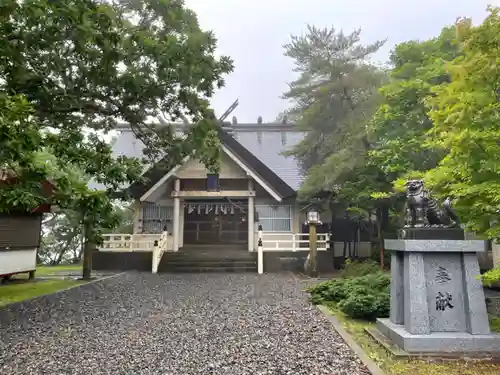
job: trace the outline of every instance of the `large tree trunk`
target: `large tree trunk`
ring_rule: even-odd
[[[92,250],[93,246],[90,240],[91,236],[90,235],[91,229],[89,225],[85,226],[84,234],[85,238],[84,242],[83,257],[83,267],[82,278],[87,280],[91,279],[92,263],[91,265],[92,260],[91,258],[92,254]]]

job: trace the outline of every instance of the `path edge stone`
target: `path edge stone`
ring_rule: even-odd
[[[121,276],[127,272],[121,272],[116,274],[105,276],[101,278],[97,278],[92,280],[75,285],[50,293],[43,294],[36,296],[23,300],[10,303],[0,306],[0,313],[2,310],[6,310],[20,304],[27,303],[40,298],[45,298],[49,296],[53,296],[70,290],[86,286],[99,282],[104,281],[116,277]]]
[[[350,334],[346,331],[342,325],[337,319],[336,317],[331,314],[326,306],[316,305],[317,309],[323,314],[333,327],[339,334],[345,342],[353,351],[370,372],[373,375],[386,375],[374,361],[368,357],[364,350],[360,347]]]

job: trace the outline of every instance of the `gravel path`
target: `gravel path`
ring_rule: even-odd
[[[298,375],[305,374],[352,375],[369,374],[359,360],[326,320],[315,308],[309,305],[301,287],[290,275],[194,274],[189,275],[129,273],[68,291],[49,301],[30,302],[8,310],[0,310],[0,374],[10,375],[109,374],[160,374],[164,375],[219,374],[229,375],[288,374]]]

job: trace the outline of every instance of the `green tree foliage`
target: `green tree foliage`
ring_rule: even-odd
[[[78,263],[82,261],[84,235],[82,221],[83,217],[81,213],[70,210],[63,210],[60,212],[46,214],[42,226],[42,234],[41,245],[38,252],[39,263],[58,265],[62,262],[67,262]],[[133,210],[130,204],[114,204],[115,214],[119,223],[118,227],[105,229],[104,228],[103,233],[133,233]]]
[[[447,150],[447,154],[439,163],[437,167],[429,171],[426,176],[440,193],[452,196],[456,199],[455,205],[465,216],[471,229],[486,234],[490,237],[500,237],[500,171],[499,166],[500,152],[500,8],[489,8],[490,14],[482,24],[474,28],[467,19],[458,22],[457,31],[463,54],[445,66],[451,77],[450,84],[436,86],[433,90],[434,96],[428,98],[427,103],[430,109],[429,116],[433,122],[433,126],[429,133],[429,145]]]
[[[194,150],[210,170],[217,170],[220,147],[215,129],[216,121],[207,103],[215,89],[223,85],[223,75],[232,70],[232,62],[228,57],[215,58],[216,41],[212,33],[200,31],[195,14],[186,9],[182,0],[158,1],[149,0],[108,2],[97,0],[7,0],[0,4],[0,133],[0,168],[16,179],[0,186],[0,211],[5,212],[30,210],[47,200],[40,187],[40,181],[51,180],[56,188],[52,203],[84,214],[87,241],[97,241],[102,230],[116,226],[118,221],[109,193],[118,191],[120,186],[138,179],[144,168],[140,160],[124,157],[113,158],[109,144],[102,136],[115,128],[118,122],[126,122],[146,146],[145,157],[156,160],[167,153],[169,164],[175,164]],[[170,122],[187,117],[194,125],[189,128],[185,138],[177,137],[171,127],[155,128],[149,122],[160,114]],[[108,188],[105,192],[88,190],[87,183],[90,178]],[[42,152],[51,155],[50,160],[39,160]],[[76,170],[81,174],[80,178],[71,174]]]
[[[64,261],[80,262],[83,251],[82,241],[83,241],[82,215],[69,209],[62,213],[54,213],[48,214],[42,224],[42,235],[40,247],[38,251],[38,257],[39,263],[55,265],[59,264]]]
[[[184,7],[183,1],[146,1],[109,3],[95,0],[53,1],[24,1],[8,0],[0,5],[0,47],[2,51],[0,62],[0,135],[2,168],[12,171],[19,179],[18,183],[0,192],[0,210],[5,211],[16,209],[30,209],[45,199],[40,193],[39,182],[47,177],[57,186],[56,203],[95,214],[91,217],[92,223],[112,211],[109,199],[102,193],[87,190],[86,181],[72,181],[63,173],[50,173],[76,167],[85,176],[105,185],[112,191],[138,178],[143,169],[140,161],[124,157],[113,158],[109,144],[100,136],[116,127],[118,121],[126,121],[139,138],[146,144],[147,156],[155,159],[167,152],[171,163],[179,161],[185,154],[197,149],[201,158],[213,168],[217,161],[217,142],[208,139],[214,135],[215,122],[207,100],[223,82],[222,75],[232,70],[232,62],[226,56],[216,60],[214,53],[216,40],[211,33],[201,31],[194,14]],[[148,120],[161,114],[174,121],[186,115],[194,122],[185,139],[177,138],[170,127],[159,130],[148,124]],[[51,167],[33,161],[42,150],[48,152],[55,157]]]
[[[368,143],[364,129],[367,121],[376,107],[378,98],[378,88],[386,75],[367,60],[383,45],[385,41],[377,41],[372,44],[364,45],[360,43],[360,30],[356,30],[350,34],[345,34],[334,29],[320,29],[309,25],[306,35],[292,37],[291,42],[284,46],[286,55],[294,60],[299,78],[290,84],[290,90],[284,94],[284,98],[291,100],[294,105],[288,113],[295,121],[301,130],[307,131],[307,136],[288,153],[298,159],[307,177],[299,192],[304,196],[311,196],[323,190],[332,191],[342,186],[359,166],[363,166]]]
[[[427,114],[428,110],[425,103],[426,98],[430,96],[432,88],[438,84],[446,84],[450,79],[449,75],[445,68],[446,63],[453,60],[459,53],[459,47],[455,40],[455,27],[445,27],[438,37],[424,41],[411,41],[399,44],[394,49],[391,54],[390,60],[393,67],[390,73],[391,82],[380,89],[383,98],[383,102],[369,123],[370,138],[373,146],[370,152],[370,159],[372,163],[379,166],[391,181],[416,171],[425,171],[436,166],[443,155],[441,148],[430,148],[426,145],[428,137],[427,132],[433,126],[432,121]]]

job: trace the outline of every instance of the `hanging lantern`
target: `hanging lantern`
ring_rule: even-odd
[[[318,210],[314,209],[316,208],[312,208],[308,211],[307,216],[307,220],[309,224],[316,224],[320,223],[320,218]]]

